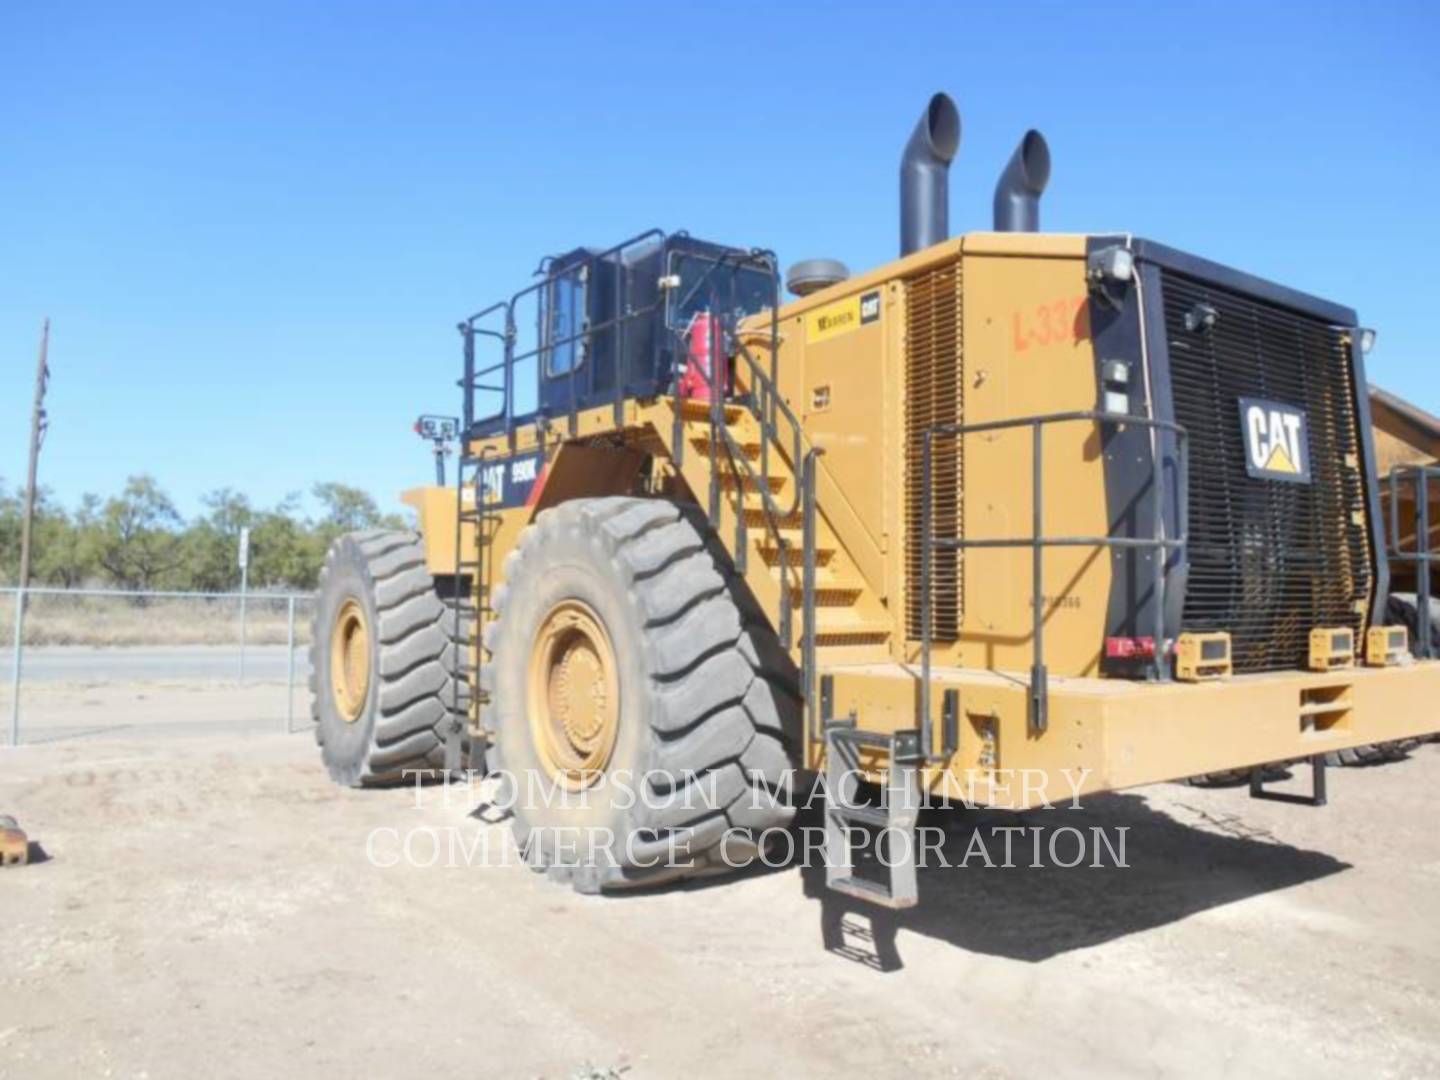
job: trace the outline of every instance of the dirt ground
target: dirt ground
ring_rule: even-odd
[[[787,869],[619,898],[579,897],[518,865],[476,866],[444,854],[450,837],[502,844],[504,826],[475,820],[465,791],[342,791],[328,784],[308,734],[197,734],[167,727],[0,749],[0,812],[18,816],[42,861],[0,872],[0,1077],[366,1075],[546,1076],[967,1075],[1419,1076],[1440,1074],[1440,744],[1385,768],[1332,770],[1330,807],[1321,810],[1249,800],[1244,792],[1165,785],[1089,801],[1085,809],[1021,815],[973,814],[951,819],[951,848],[996,825],[1126,827],[1126,867],[1031,868],[1028,843],[1011,868],[978,865],[922,872],[920,909],[881,916],[824,892],[818,872]]]
[[[86,679],[67,678],[71,662],[102,666],[84,655],[64,656],[72,650],[50,649],[44,662],[67,661],[52,674],[32,659],[21,694],[20,740],[22,745],[129,735],[144,739],[182,735],[283,733],[309,727],[308,669],[298,665],[293,685],[284,680],[283,656],[260,657],[260,678],[253,676],[243,685],[237,685],[231,660],[229,677],[130,677],[129,672],[142,667],[131,649],[115,672],[100,672]],[[0,690],[0,745],[9,740],[10,690],[8,683]],[[157,653],[152,667],[176,666],[181,655],[174,649]],[[216,664],[213,655],[201,654],[194,664],[206,672]],[[279,667],[280,677],[265,669]]]

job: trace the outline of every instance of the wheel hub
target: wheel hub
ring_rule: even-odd
[[[349,597],[337,611],[331,634],[330,675],[332,698],[338,713],[348,723],[355,723],[363,713],[370,683],[370,633],[364,609],[358,600]]]
[[[614,655],[609,636],[598,616],[586,603],[569,599],[555,606],[543,619],[532,648],[529,677],[528,708],[531,732],[542,763],[572,789],[589,785],[597,781],[613,751],[619,727],[619,687]]]

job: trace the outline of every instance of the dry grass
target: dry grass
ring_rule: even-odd
[[[65,645],[116,646],[221,645],[238,643],[240,633],[240,613],[237,599],[165,598],[143,601],[122,597],[72,595],[33,595],[27,604],[24,632],[25,646]],[[285,598],[249,597],[246,607],[246,641],[258,645],[284,645],[287,640],[288,606]],[[13,645],[15,601],[13,595],[0,595],[0,646]],[[297,645],[309,642],[311,605],[308,600],[296,600],[295,631]]]

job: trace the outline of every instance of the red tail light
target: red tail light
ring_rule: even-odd
[[[1110,659],[1149,659],[1155,656],[1155,640],[1151,635],[1141,637],[1106,637],[1106,657]]]

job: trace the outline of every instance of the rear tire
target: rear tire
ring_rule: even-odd
[[[798,732],[799,710],[794,667],[709,536],[707,523],[692,509],[659,499],[613,497],[573,500],[541,513],[508,555],[485,641],[491,658],[481,670],[494,718],[489,764],[509,783],[515,838],[530,865],[585,892],[652,884],[737,868],[758,857],[767,830],[787,827],[792,819],[790,749]]]
[[[1371,766],[1391,763],[1405,759],[1419,745],[1420,739],[1404,739],[1364,745],[1332,752],[1326,754],[1326,764],[1332,766]]]
[[[1222,788],[1237,787],[1249,784],[1253,770],[1248,768],[1201,774],[1187,778],[1183,782],[1191,786],[1202,788]],[[1268,782],[1286,778],[1289,774],[1287,762],[1277,762],[1260,766],[1263,779]]]
[[[423,541],[410,531],[374,530],[343,535],[331,545],[321,572],[310,647],[312,719],[325,766],[334,782],[350,787],[383,786],[414,781],[416,774],[438,775],[444,765],[446,739],[453,726],[456,652],[452,639],[454,609],[443,601],[427,568]]]
[[[1413,654],[1417,648],[1420,624],[1419,601],[1416,593],[1391,593],[1387,600],[1387,622],[1393,625],[1405,625]],[[1440,656],[1440,602],[1432,597],[1429,604],[1432,650]]]

